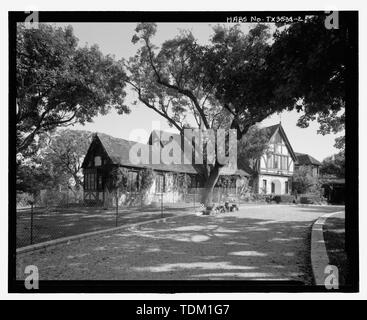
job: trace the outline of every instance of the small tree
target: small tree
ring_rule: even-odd
[[[312,175],[312,170],[307,166],[300,166],[298,170],[294,172],[293,179],[293,190],[299,194],[310,193],[320,193],[321,190],[320,185],[318,179]]]

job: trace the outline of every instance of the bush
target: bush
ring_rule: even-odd
[[[325,198],[324,198],[319,194],[304,194],[299,196],[299,202],[302,204],[321,204],[325,202]]]
[[[276,202],[277,203],[294,203],[295,201],[295,199],[293,195],[285,194],[287,195],[277,195],[273,196],[271,200]]]
[[[16,200],[16,207],[19,208],[25,208],[30,206],[31,202],[35,201],[34,200],[34,198],[31,194],[27,193],[17,193]]]

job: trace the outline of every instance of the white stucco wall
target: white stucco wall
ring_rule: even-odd
[[[256,190],[260,193],[263,193],[263,180],[266,180],[267,182],[267,187],[266,194],[271,194],[271,183],[276,181],[276,180],[280,182],[280,194],[285,194],[285,182],[289,181],[288,177],[265,175],[259,175],[257,179],[258,179],[258,190]],[[290,190],[291,186],[289,182],[288,191],[288,195],[290,192]]]

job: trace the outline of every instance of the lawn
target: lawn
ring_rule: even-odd
[[[25,266],[32,264],[39,268],[40,279],[55,280],[63,279],[70,280],[217,280],[289,280],[306,285],[313,284],[313,280],[310,262],[310,233],[313,222],[325,213],[337,211],[341,208],[329,207],[308,207],[276,205],[242,207],[238,212],[227,213],[214,216],[201,216],[191,215],[179,217],[162,222],[146,224],[100,235],[77,242],[27,254],[17,256],[17,279],[23,279]]]
[[[33,244],[64,237],[115,227],[117,222],[118,227],[125,224],[140,222],[183,213],[194,210],[192,204],[178,204],[174,206],[165,205],[163,209],[163,216],[160,207],[128,208],[120,208],[117,220],[116,217],[116,208],[106,210],[99,208],[88,207],[52,208],[38,208],[34,210],[33,220],[32,241]],[[17,213],[17,222],[16,245],[18,248],[31,244],[31,215],[30,210],[19,210]]]
[[[345,247],[345,213],[341,213],[327,219],[323,227],[325,244],[330,264],[338,267],[339,275],[339,285],[342,286],[346,284],[346,279],[348,270],[347,261],[348,263]]]

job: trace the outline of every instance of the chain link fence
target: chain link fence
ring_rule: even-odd
[[[131,201],[135,198],[140,200],[139,193],[130,193],[125,197],[125,201],[112,206],[92,206],[84,201],[82,191],[77,192],[54,190],[45,190],[36,197],[31,197],[24,195],[17,197],[17,225],[16,244],[18,248],[51,240],[124,225],[189,213],[199,212],[204,210],[201,200],[203,189],[197,188],[190,188],[184,193],[178,194],[160,193],[152,194],[148,205],[141,201]],[[219,204],[228,201],[232,203],[238,202],[236,190],[227,188],[214,188],[212,202]]]

